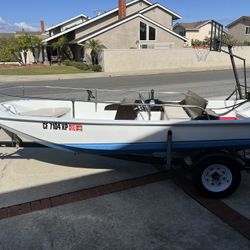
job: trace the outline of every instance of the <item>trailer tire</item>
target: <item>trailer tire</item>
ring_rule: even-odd
[[[199,192],[207,197],[212,198],[221,199],[219,198],[224,198],[230,195],[237,189],[240,184],[241,180],[241,168],[238,162],[226,156],[216,155],[218,156],[208,157],[203,159],[197,162],[193,170],[193,181],[194,185]]]

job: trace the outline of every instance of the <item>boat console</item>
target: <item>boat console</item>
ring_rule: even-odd
[[[140,95],[140,99],[135,101],[123,99],[119,104],[111,104],[106,106],[104,111],[111,110],[116,111],[115,120],[156,120],[183,119],[203,120],[210,119],[215,119],[219,116],[210,109],[206,108],[208,103],[209,102],[192,91],[188,91],[185,97],[182,101],[178,102],[166,102],[158,99],[154,99],[153,89],[151,92],[151,98],[146,100]]]

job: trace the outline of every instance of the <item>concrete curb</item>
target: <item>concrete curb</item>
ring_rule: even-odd
[[[69,80],[74,79],[95,78],[102,78],[113,77],[128,76],[149,75],[162,74],[175,73],[194,72],[207,71],[222,70],[226,70],[231,68],[229,67],[209,68],[209,69],[202,67],[200,68],[185,68],[166,70],[141,71],[121,72],[114,72],[116,73],[108,72],[89,73],[67,74],[43,75],[0,75],[0,84],[6,83],[17,82],[25,82],[44,81]]]

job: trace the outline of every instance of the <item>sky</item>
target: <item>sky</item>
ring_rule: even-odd
[[[98,11],[108,11],[118,6],[118,0],[37,0],[0,0],[2,2],[0,5],[0,32],[10,32],[19,31],[23,29],[27,31],[36,31],[40,29],[40,20],[44,20],[47,28],[68,19],[80,14],[84,14],[90,17],[95,16]],[[250,15],[250,0],[210,0],[206,1],[198,0],[148,0],[153,3],[158,2],[183,17],[177,22],[191,22],[203,20],[213,19],[225,25],[242,16]],[[128,3],[131,0],[127,0]]]

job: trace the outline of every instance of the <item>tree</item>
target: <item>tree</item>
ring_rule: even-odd
[[[16,60],[22,64],[26,64],[27,62],[27,54],[29,50],[32,51],[33,55],[35,55],[35,52],[36,49],[40,49],[41,47],[41,39],[38,38],[32,35],[26,34],[17,37],[10,42],[9,47],[10,45],[10,50],[12,54],[16,59]],[[23,52],[24,59],[22,58],[22,54]],[[37,58],[34,56],[35,60]]]
[[[235,38],[231,35],[227,33],[223,33],[222,38],[222,44],[227,45],[233,46],[237,46],[241,44],[240,43],[238,40],[234,39]]]
[[[14,36],[13,38],[11,37],[8,37],[4,38],[0,38],[0,62],[12,62],[16,61],[16,60],[15,56],[13,56],[10,46],[10,45],[14,39]]]
[[[86,48],[91,50],[90,55],[91,53],[91,57],[92,63],[94,65],[99,63],[98,56],[99,58],[99,53],[104,49],[106,48],[105,45],[102,44],[101,41],[92,39],[88,41],[84,44],[81,45]]]
[[[69,42],[67,38],[63,36],[64,37],[59,38],[58,41],[53,43],[52,46],[54,50],[55,48],[58,52],[57,56],[59,60],[59,56],[61,56],[64,61],[65,57],[66,59],[70,60],[72,59],[71,54],[71,52],[69,46]]]
[[[42,40],[39,38],[35,36],[30,36],[30,45],[31,45],[30,49],[33,55],[35,63],[37,63],[38,62],[40,53],[42,49]]]
[[[9,48],[14,58],[15,56],[16,61],[20,63],[20,64],[24,64],[25,62],[23,61],[21,53],[22,53],[22,48],[21,48],[19,43],[17,41],[16,43],[16,38],[15,38],[11,40],[9,46]]]

